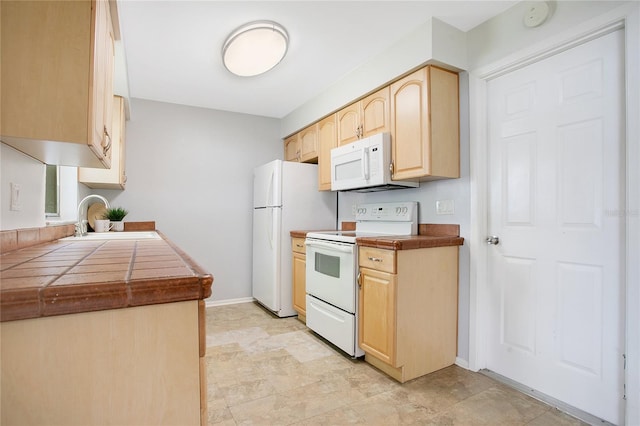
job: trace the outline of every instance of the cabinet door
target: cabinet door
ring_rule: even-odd
[[[431,141],[428,118],[429,112],[427,76],[429,67],[425,67],[395,82],[390,86],[391,106],[392,159],[394,169],[392,178],[397,180],[420,177],[431,175]]]
[[[331,149],[337,147],[337,138],[335,122],[335,113],[318,122],[318,190],[323,191],[331,189]]]
[[[310,126],[299,132],[298,136],[299,140],[300,148],[300,162],[317,162],[318,155],[317,150],[317,126],[318,125],[314,124]]]
[[[103,137],[105,124],[109,127],[113,76],[113,30],[111,26],[109,4],[108,0],[84,1],[3,1],[1,17],[2,35],[2,90],[0,114],[2,141],[32,157],[48,164],[60,164],[90,167],[110,167],[110,159],[104,159]]]
[[[110,166],[110,162],[113,133],[111,129],[113,96],[114,38],[110,15],[109,5],[107,1],[97,1],[93,7],[95,7],[95,26],[93,50],[93,86],[92,98],[93,108],[91,120],[91,148],[98,156],[103,158],[105,165]]]
[[[357,102],[344,108],[336,113],[336,121],[338,133],[338,147],[355,141],[359,138],[360,116],[360,103]]]
[[[396,291],[397,275],[366,268],[360,268],[359,287],[359,345],[367,353],[394,367],[396,352],[395,348],[396,330]]]
[[[78,181],[91,188],[108,189],[125,189],[126,182],[125,159],[125,124],[124,101],[122,97],[114,95],[111,108],[112,110],[113,123],[112,128],[111,168],[107,169],[101,168],[78,168]]]
[[[388,86],[368,96],[361,100],[361,119],[362,133],[361,137],[366,137],[378,133],[390,131],[390,117],[389,96],[390,90]]]
[[[284,141],[285,156],[285,161],[292,161],[297,162],[300,158],[300,154],[298,134],[294,134],[296,135],[291,136]]]
[[[297,252],[293,252],[292,266],[293,268],[293,306],[296,311],[303,316],[306,316],[306,255]]]

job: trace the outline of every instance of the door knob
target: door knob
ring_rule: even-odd
[[[498,236],[489,236],[485,240],[488,245],[498,245],[500,241]]]

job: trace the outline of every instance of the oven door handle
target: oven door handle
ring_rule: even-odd
[[[326,242],[305,240],[305,246],[310,247],[322,248],[341,252],[348,253],[353,253],[353,246],[351,245],[344,246],[344,245],[337,244]]]

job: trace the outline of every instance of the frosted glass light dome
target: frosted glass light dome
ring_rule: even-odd
[[[234,74],[245,77],[254,76],[267,72],[278,64],[285,57],[288,47],[288,35],[285,29],[277,23],[270,21],[255,21],[242,26],[229,35],[224,44],[222,53],[224,66]]]

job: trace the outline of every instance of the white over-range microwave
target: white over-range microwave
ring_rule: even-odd
[[[419,183],[412,181],[393,181],[391,175],[391,142],[389,133],[379,133],[346,145],[331,149],[331,191],[352,191],[367,192],[412,187],[418,187]]]

